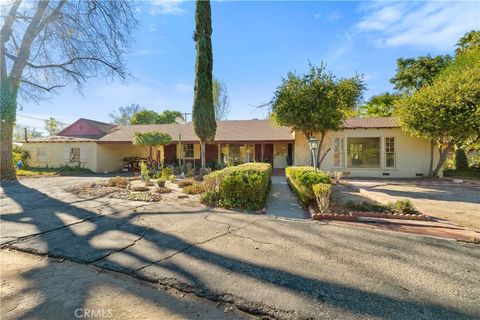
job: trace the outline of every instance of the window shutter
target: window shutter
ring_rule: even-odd
[[[70,148],[66,147],[64,149],[64,162],[68,163],[69,161],[70,163]]]
[[[87,159],[86,150],[85,146],[81,146],[80,149],[80,162],[86,162]]]
[[[194,144],[194,158],[196,159],[200,159],[201,157],[201,155],[200,144],[196,143],[198,144]]]

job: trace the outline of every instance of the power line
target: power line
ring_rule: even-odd
[[[30,116],[19,114],[17,114],[17,116],[30,119],[37,120],[45,122],[46,121],[50,119],[44,119]],[[71,124],[61,122],[57,120],[57,123],[67,126]]]

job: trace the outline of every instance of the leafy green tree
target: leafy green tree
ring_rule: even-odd
[[[435,77],[451,63],[452,57],[448,55],[441,55],[434,57],[428,56],[420,56],[416,58],[401,58],[397,59],[397,71],[395,76],[389,81],[394,85],[394,89],[410,94],[427,84],[431,83]]]
[[[65,86],[73,84],[80,88],[89,78],[97,76],[117,76],[124,79],[127,74],[124,55],[131,42],[134,28],[137,24],[134,14],[136,5],[130,1],[28,1],[16,0],[12,1],[1,1],[2,18],[0,36],[0,132],[1,139],[0,172],[1,179],[15,179],[15,171],[12,165],[12,144],[13,126],[16,120],[17,103],[18,97],[38,101],[55,93]]]
[[[140,111],[143,110],[140,106],[141,105],[137,104],[132,103],[131,105],[123,107],[119,107],[117,111],[114,111],[109,114],[110,118],[112,119],[112,123],[118,125],[130,125],[132,121],[134,115]]]
[[[303,133],[308,140],[317,132],[321,134],[317,156],[319,167],[330,148],[323,153],[322,149],[325,136],[328,131],[335,131],[340,129],[344,120],[354,114],[354,109],[361,100],[365,85],[361,76],[357,75],[351,78],[338,79],[331,74],[326,72],[324,65],[317,67],[310,64],[310,69],[308,73],[300,76],[292,72],[288,73],[287,78],[282,78],[282,83],[276,90],[272,103],[272,117],[277,124],[290,127]]]
[[[230,102],[229,98],[226,84],[214,78],[213,81],[213,101],[215,112],[215,117],[217,121],[226,120],[230,111]]]
[[[183,116],[181,112],[177,111],[166,110],[159,114],[159,116],[157,122],[159,124],[168,124],[175,123],[177,117],[179,117],[183,119]]]
[[[196,2],[195,22],[196,26],[193,39],[196,43],[196,56],[195,77],[194,96],[193,109],[192,113],[194,130],[200,141],[201,147],[201,165],[202,169],[206,169],[205,149],[206,141],[214,139],[217,127],[213,102],[212,75],[213,61],[211,37],[212,31],[211,10],[210,1],[198,0]]]
[[[394,94],[387,92],[381,94],[372,96],[364,105],[360,106],[358,112],[359,116],[366,117],[388,117],[393,115],[394,111],[394,103],[399,97],[399,95],[394,93]]]
[[[150,167],[152,164],[153,154],[154,148],[156,152],[156,149],[158,146],[162,146],[169,145],[172,141],[172,137],[168,133],[164,133],[159,131],[151,131],[149,132],[135,132],[134,135],[133,144],[142,146],[146,148],[149,153],[149,159]]]
[[[130,124],[134,125],[145,124],[168,124],[175,123],[175,120],[178,116],[183,118],[182,113],[178,111],[174,111],[166,110],[161,113],[158,113],[152,110],[148,110],[144,109],[139,111],[133,115]]]
[[[139,111],[134,114],[131,120],[131,124],[133,125],[144,124],[157,124],[158,119],[160,115],[156,112],[152,110],[148,110],[144,109],[144,110]]]
[[[468,141],[477,141],[480,137],[480,48],[473,48],[456,57],[454,62],[429,84],[416,91],[410,96],[406,96],[395,103],[397,113],[403,129],[413,135],[429,139],[437,144],[439,155],[439,160],[435,168],[431,167],[429,176],[437,176],[454,144],[461,145]]]
[[[62,130],[63,130],[64,126],[64,124],[58,120],[52,117],[48,118],[50,119],[45,120],[44,125],[45,129],[49,134],[50,135],[55,135]]]
[[[463,36],[461,37],[457,43],[457,47],[456,52],[457,55],[471,48],[480,47],[480,31],[476,30],[471,30],[473,31],[468,32]]]

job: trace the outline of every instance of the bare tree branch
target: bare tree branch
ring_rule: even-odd
[[[61,88],[66,86],[64,85],[56,85],[49,87],[45,87],[27,80],[23,79],[22,78],[21,82],[26,84],[31,85],[35,87],[46,91],[49,92],[54,89],[57,88]]]

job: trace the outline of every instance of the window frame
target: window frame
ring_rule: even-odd
[[[46,147],[38,147],[37,150],[37,161],[42,162],[48,161],[48,151]]]
[[[384,165],[386,169],[395,169],[396,167],[396,150],[395,137],[389,136],[391,137],[385,137],[384,140]],[[393,155],[393,166],[388,166],[387,163],[387,157],[389,154]],[[393,143],[390,147],[388,144],[390,139],[391,139]],[[393,151],[389,151],[389,147],[393,149]]]
[[[80,162],[81,160],[81,148],[79,147],[71,147],[70,150],[70,162]],[[78,149],[78,159],[77,161],[75,157],[74,159],[75,154],[74,150],[75,150]]]
[[[345,150],[344,137],[334,137],[333,142],[333,167],[336,168],[345,168]],[[339,165],[336,165],[335,160],[336,160],[336,156],[337,150],[339,153]],[[338,145],[337,143],[338,140]]]
[[[382,137],[380,136],[367,136],[363,137],[349,136],[351,137],[346,137],[346,146],[345,163],[346,169],[365,170],[381,170],[382,168]],[[349,165],[349,156],[350,150],[349,143],[349,139],[377,139],[378,141],[378,166],[372,167],[361,167],[353,166]],[[363,152],[365,152],[365,147],[362,145],[360,145],[357,152],[359,155]]]
[[[184,144],[184,155],[185,159],[194,159],[195,157],[195,151],[194,144]],[[188,156],[188,152],[189,154],[191,150],[191,156]]]

